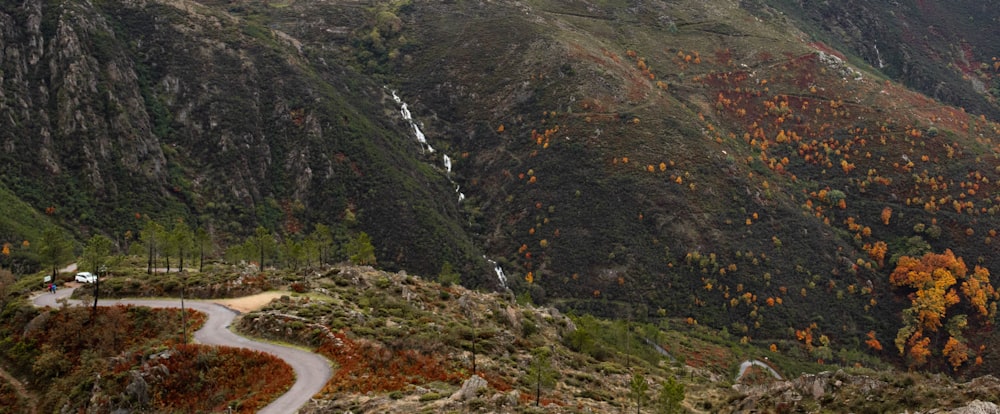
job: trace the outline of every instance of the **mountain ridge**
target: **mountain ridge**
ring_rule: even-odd
[[[15,91],[22,104],[4,98],[3,185],[81,239],[104,232],[125,245],[125,231],[137,234],[144,217],[185,221],[208,227],[219,246],[233,243],[260,226],[301,238],[301,224],[333,223],[339,239],[361,230],[371,235],[380,267],[431,275],[454,263],[466,286],[496,288],[499,282],[485,258],[496,259],[510,276],[510,289],[539,303],[608,316],[645,318],[658,313],[695,320],[762,346],[813,330],[829,340],[804,357],[829,361],[840,348],[862,352],[869,331],[890,339],[902,328],[908,293],[889,280],[898,257],[952,250],[969,264],[999,269],[995,253],[998,125],[991,119],[989,93],[976,95],[984,116],[975,116],[909,90],[853,57],[871,55],[827,45],[813,28],[795,24],[787,4],[742,1],[649,3],[538,0],[520,3],[388,2],[30,2],[5,7],[0,29],[4,36],[4,91]],[[391,96],[397,90],[437,153],[424,152]],[[995,334],[985,331],[970,339],[970,349],[995,343]],[[1000,356],[984,353],[986,368],[966,366],[968,375],[998,364]],[[977,76],[994,82],[996,68],[979,65]],[[11,225],[4,241],[30,238]],[[450,175],[440,167],[442,154],[454,161]],[[886,359],[905,366],[907,356],[889,354]],[[468,198],[458,203],[455,184]],[[33,170],[36,159],[49,167]]]

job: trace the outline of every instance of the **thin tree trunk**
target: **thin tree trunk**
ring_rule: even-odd
[[[96,318],[96,314],[98,305],[99,293],[100,276],[99,272],[95,278],[94,301],[92,313],[93,317]]]
[[[186,334],[187,330],[186,321],[186,313],[185,308],[184,299],[186,284],[186,276],[182,274],[181,304],[182,328],[182,343],[187,344],[187,338]]]
[[[540,360],[536,362],[537,373],[536,378],[536,406],[537,408],[540,404],[540,392],[541,384],[540,379],[541,375]]]

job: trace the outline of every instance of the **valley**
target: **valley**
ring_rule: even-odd
[[[971,1],[856,2],[537,0],[515,2],[387,1],[27,1],[0,7],[0,236],[5,318],[28,318],[18,304],[43,276],[75,260],[100,260],[111,276],[101,296],[231,298],[282,289],[236,322],[245,333],[307,347],[334,362],[333,377],[310,412],[467,409],[463,397],[448,397],[480,370],[488,391],[474,404],[479,411],[529,410],[528,361],[554,360],[562,410],[623,410],[637,373],[656,389],[673,379],[688,387],[685,410],[708,412],[793,406],[809,411],[930,409],[928,391],[974,381],[985,391],[997,367],[996,290],[1000,164],[997,44],[988,29],[997,12]],[[784,381],[753,366],[743,381],[731,384],[741,361],[766,359]],[[894,390],[878,402],[851,399],[854,388]],[[955,397],[948,409],[978,400],[993,403],[987,391]],[[490,320],[481,331],[452,303],[466,296],[463,310]],[[4,356],[8,372],[28,371],[20,357]],[[639,343],[655,336],[670,359]],[[492,354],[481,369],[468,367],[478,351]],[[632,370],[632,352],[645,353],[641,371]],[[804,400],[777,398],[792,389]]]

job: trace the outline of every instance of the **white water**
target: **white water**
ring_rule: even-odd
[[[502,268],[496,261],[489,259],[486,260],[494,266],[494,270],[500,283],[503,288],[507,289],[507,277],[504,272]]]
[[[885,67],[884,62],[881,57],[879,51],[877,47],[877,44],[873,44],[874,51],[875,51],[878,63],[878,67],[880,68],[884,68]]]
[[[429,145],[424,134],[415,121],[414,121],[406,103],[397,95],[395,91],[391,91],[394,101],[401,106],[400,112],[403,119],[409,123],[414,131],[416,139],[421,145],[422,149],[430,153],[434,153],[435,151],[433,147]]]
[[[435,152],[434,148],[427,142],[426,137],[413,119],[407,105],[398,95],[393,89],[391,92],[393,99],[400,108],[400,113],[403,119],[409,123],[413,129],[417,140],[421,145],[421,149],[431,154]],[[452,159],[446,154],[442,154],[442,162],[449,179],[455,186],[455,191],[458,195],[458,202],[460,203],[465,200],[466,196],[461,191],[461,187],[451,179],[450,175],[452,171]],[[502,268],[495,260],[486,259],[493,265],[497,278],[503,288],[507,289],[507,277]]]
[[[412,113],[409,111],[408,106],[398,95],[395,90],[391,90],[391,94],[397,105],[400,105],[400,113],[403,119],[409,123],[413,130],[418,143],[420,143],[422,151],[430,153],[434,153],[435,149],[428,143],[426,137],[415,121],[413,120]],[[465,200],[465,195],[461,191],[460,186],[450,179],[450,175],[452,171],[452,159],[446,154],[442,154],[442,160],[443,166],[451,182],[456,185],[456,191],[459,203]]]

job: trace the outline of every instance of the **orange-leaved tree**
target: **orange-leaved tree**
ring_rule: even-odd
[[[890,282],[894,285],[905,289],[912,305],[903,311],[904,326],[899,330],[894,342],[901,355],[907,355],[911,366],[920,366],[926,363],[931,349],[942,349],[941,353],[956,370],[968,359],[968,348],[962,335],[969,326],[970,314],[976,324],[991,324],[996,312],[999,295],[990,283],[988,270],[977,265],[970,275],[963,260],[947,249],[943,254],[928,253],[919,258],[904,256],[900,258],[894,271],[890,276]]]

